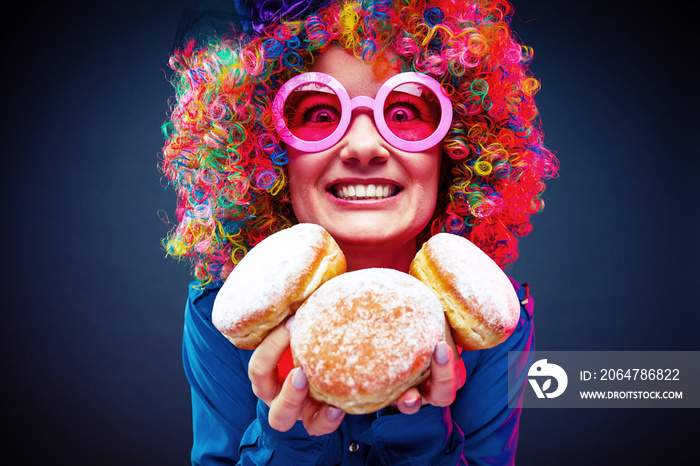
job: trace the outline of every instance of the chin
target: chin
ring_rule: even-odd
[[[380,225],[374,223],[369,225],[356,224],[349,228],[333,229],[329,230],[339,244],[343,244],[347,247],[380,248],[396,248],[401,247],[415,240],[417,235],[423,230],[412,227],[409,229],[393,230],[394,225]]]

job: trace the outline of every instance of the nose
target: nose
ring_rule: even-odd
[[[349,163],[370,164],[381,163],[386,161],[390,157],[390,153],[383,138],[376,128],[371,112],[363,109],[359,109],[353,112],[353,117],[341,143],[342,147],[340,152],[340,156],[343,161]]]

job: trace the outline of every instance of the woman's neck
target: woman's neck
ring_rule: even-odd
[[[399,247],[391,248],[381,245],[370,245],[372,246],[339,244],[346,258],[348,272],[358,270],[369,268],[387,268],[397,270],[403,272],[408,272],[410,264],[416,253],[416,246],[415,239]]]

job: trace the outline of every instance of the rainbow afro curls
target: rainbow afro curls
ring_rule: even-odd
[[[504,0],[392,1],[294,1],[289,2],[293,15],[253,12],[255,31],[233,37],[210,37],[204,46],[189,42],[170,58],[175,94],[169,119],[162,128],[166,139],[160,169],[177,193],[176,226],[163,241],[168,254],[193,260],[195,276],[201,283],[225,279],[246,252],[265,237],[296,222],[290,205],[285,167],[288,159],[275,129],[270,107],[277,90],[288,78],[307,70],[314,56],[336,43],[371,65],[379,77],[391,71],[415,71],[428,74],[442,83],[454,105],[453,123],[444,141],[445,174],[436,210],[426,235],[447,232],[467,237],[503,267],[517,259],[517,240],[531,231],[530,215],[543,209],[544,180],[557,175],[558,159],[545,147],[534,97],[541,84],[527,70],[534,51],[518,43],[509,29],[511,6]],[[398,54],[401,60],[391,63],[384,58],[386,49]]]

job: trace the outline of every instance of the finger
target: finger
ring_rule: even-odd
[[[311,435],[319,436],[331,433],[338,429],[344,417],[345,413],[342,409],[312,400],[312,403],[309,402],[302,413],[302,419],[307,432]]]
[[[405,414],[413,414],[419,411],[421,407],[422,403],[422,399],[421,394],[417,388],[411,388],[405,392],[396,400],[395,405],[396,409]]]
[[[431,374],[427,380],[426,386],[427,390],[423,392],[427,402],[433,405],[440,406],[448,406],[453,402],[456,395],[457,387],[457,376],[455,368],[455,354],[452,348],[446,341],[440,341],[436,346],[431,363]]]
[[[289,332],[284,325],[280,325],[269,333],[256,349],[250,359],[248,373],[255,395],[269,405],[277,395],[281,388],[283,380],[280,380],[277,369],[277,365],[289,345],[290,338]]]
[[[464,361],[461,356],[461,351],[459,351],[455,361],[456,368],[457,384],[457,388],[458,390],[464,386],[466,382],[466,369]],[[461,348],[458,349],[461,350]]]
[[[270,405],[270,410],[268,416],[268,422],[273,429],[284,432],[290,429],[300,417],[308,395],[308,381],[301,367],[298,367],[291,371],[284,383],[278,395]]]
[[[461,358],[461,354],[463,350],[461,347],[456,346],[452,333],[451,328],[447,324],[445,332],[445,339],[453,349],[455,356],[455,360],[457,380],[457,389],[463,387],[466,382],[466,368],[463,359]]]

